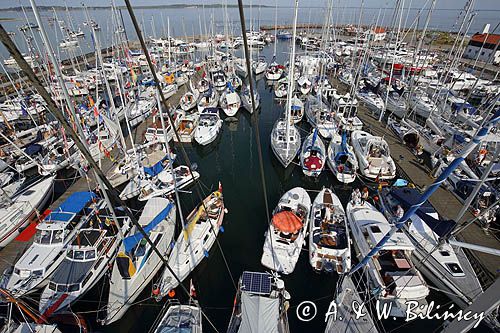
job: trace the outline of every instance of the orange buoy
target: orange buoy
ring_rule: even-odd
[[[171,298],[175,297],[175,290],[171,289],[173,290],[171,290],[168,292],[168,296]]]

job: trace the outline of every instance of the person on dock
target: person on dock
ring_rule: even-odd
[[[424,150],[422,145],[420,144],[418,144],[416,148],[415,154],[417,158],[417,162],[420,164],[422,164],[424,163],[423,154]]]

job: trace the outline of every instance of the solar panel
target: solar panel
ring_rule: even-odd
[[[241,290],[251,292],[255,294],[269,295],[271,291],[271,275],[267,273],[250,272],[244,271],[242,277],[242,281]]]

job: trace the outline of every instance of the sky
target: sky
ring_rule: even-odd
[[[220,4],[226,1],[229,4],[237,4],[237,0],[131,0],[132,5],[147,5],[170,4],[200,4],[204,2],[206,4]],[[90,6],[94,5],[103,6],[111,3],[111,0],[35,0],[38,5],[63,5],[66,3],[70,6],[81,6],[82,2]],[[500,0],[476,0],[475,10],[500,10]],[[276,1],[279,6],[293,6],[294,0],[242,0],[245,5],[256,4],[274,5]],[[437,0],[436,8],[449,9],[458,9],[464,6],[466,0]],[[392,7],[396,2],[396,0],[365,0],[365,7]],[[29,0],[0,0],[0,8],[5,8],[19,6],[20,3],[27,6],[29,5]],[[323,6],[328,1],[324,0],[299,0],[299,7],[316,6]],[[341,7],[346,5],[354,7],[360,6],[362,0],[334,0]],[[420,7],[431,0],[404,0],[406,8],[410,3],[413,8]],[[115,0],[116,5],[124,5],[124,0]]]

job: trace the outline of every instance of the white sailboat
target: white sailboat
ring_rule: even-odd
[[[281,198],[273,212],[273,217],[265,236],[265,240],[263,248],[263,254],[261,260],[262,265],[275,271],[285,274],[289,274],[293,272],[301,252],[302,248],[305,243],[305,237],[308,225],[308,220],[311,204],[311,200],[307,192],[302,187],[296,187],[286,192]]]
[[[308,96],[305,105],[305,112],[307,119],[312,126],[318,129],[319,133],[323,138],[328,139],[334,139],[338,134],[338,127],[337,122],[335,116],[335,112],[327,105],[321,100],[321,96]]]
[[[2,227],[0,230],[0,248],[7,246],[13,240],[14,240],[27,225],[38,217],[38,213],[47,202],[52,192],[55,176],[48,176],[50,177],[40,179],[11,195],[2,190],[0,194],[1,199],[0,208],[0,224]]]
[[[44,286],[49,278],[64,258],[64,251],[66,247],[73,239],[78,229],[88,221],[95,209],[91,209],[89,214],[85,213],[85,208],[97,208],[98,204],[93,202],[96,198],[95,194],[91,192],[75,192],[68,197],[59,207],[55,209],[40,223],[36,227],[37,230],[32,244],[15,264],[12,271],[8,276],[8,280],[4,286],[11,294],[17,297],[22,296]]]
[[[201,176],[197,171],[191,171],[189,167],[182,165],[174,168],[173,172],[168,168],[166,168],[160,172],[154,177],[146,181],[141,189],[138,199],[140,201],[147,201],[154,197],[169,195],[174,192],[176,185],[179,190],[185,188],[191,184]]]
[[[309,260],[312,267],[315,271],[322,271],[331,272],[335,271],[339,274],[343,274],[349,271],[351,267],[351,252],[349,231],[345,214],[344,209],[340,200],[331,189],[323,188],[318,194],[313,202],[311,209],[309,225]]]
[[[131,235],[124,239],[114,262],[109,286],[108,304],[106,308],[106,317],[104,322],[108,325],[120,319],[135,301],[142,291],[159,271],[163,265],[163,261],[135,227],[130,230]],[[138,221],[161,254],[166,258],[170,250],[170,245],[174,235],[176,216],[175,204],[167,199],[158,197],[148,200]]]
[[[402,317],[406,316],[407,300],[418,301],[422,306],[427,304],[425,299],[429,293],[429,289],[421,274],[412,263],[410,259],[415,248],[408,237],[401,231],[395,233],[387,243],[382,247],[377,256],[372,257],[367,266],[370,288],[375,291],[374,297],[384,304],[388,302],[391,316]],[[382,213],[366,201],[362,203],[352,202],[347,203],[346,213],[358,252],[362,258],[377,244],[392,227]],[[419,307],[416,312],[423,310]]]
[[[318,177],[321,173],[326,163],[326,149],[324,144],[318,134],[318,130],[314,129],[313,133],[312,133],[304,140],[300,156],[300,160],[303,173],[307,176]]]
[[[231,87],[228,87],[227,89],[222,92],[219,103],[221,108],[228,117],[234,117],[240,108],[242,103],[241,104],[241,99],[237,92]]]
[[[252,103],[251,92],[250,94],[250,89],[247,85],[247,88],[241,92],[241,95],[242,105],[249,113],[253,113]],[[254,90],[255,110],[257,110],[260,106],[260,96],[257,90]]]
[[[202,324],[202,311],[197,301],[192,300],[188,305],[182,304],[175,300],[169,300],[166,306],[169,306],[160,320],[153,333],[158,333],[181,332],[185,331],[191,333],[203,333]]]
[[[179,236],[168,259],[168,264],[177,277],[182,281],[192,272],[208,253],[215,242],[224,218],[225,210],[221,186],[219,183],[219,189],[211,194],[190,213],[186,220],[183,230]],[[161,278],[159,285],[159,296],[163,297],[167,295],[169,291],[177,287],[179,283],[170,270],[165,270]]]
[[[344,132],[342,136],[335,136],[330,143],[327,152],[327,161],[330,168],[333,173],[339,181],[346,184],[354,182],[355,181],[358,168],[358,162],[352,146],[347,143],[346,133]]]

